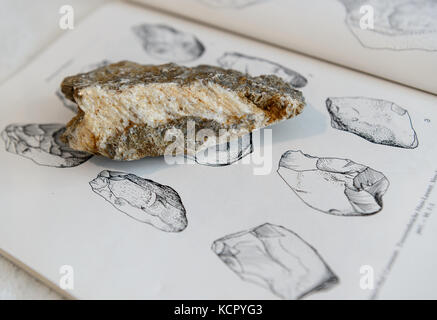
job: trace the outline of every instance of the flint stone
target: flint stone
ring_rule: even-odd
[[[102,155],[117,160],[134,160],[149,156],[188,154],[193,155],[204,148],[216,145],[216,139],[204,139],[190,143],[179,144],[177,148],[170,148],[177,142],[165,135],[175,131],[183,134],[183,141],[187,136],[188,124],[193,123],[195,133],[202,129],[209,129],[215,138],[233,140],[245,135],[255,130],[295,116],[301,113],[305,103],[301,92],[294,89],[287,83],[274,75],[251,77],[234,70],[226,70],[218,67],[203,65],[191,68],[170,64],[156,66],[152,65],[140,65],[132,62],[124,61],[64,79],[61,88],[67,98],[77,103],[79,108],[78,115],[69,122],[63,138],[74,149]]]

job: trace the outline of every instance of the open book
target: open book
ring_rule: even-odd
[[[437,170],[436,147],[437,97],[427,92],[436,92],[435,32],[407,32],[409,25],[420,26],[401,19],[406,9],[416,8],[417,15],[424,14],[423,24],[432,29],[433,19],[424,20],[435,7],[430,1],[393,1],[397,31],[387,31],[376,1],[369,1],[375,8],[374,30],[360,30],[358,12],[365,1],[198,0],[172,1],[142,1],[169,12],[123,2],[107,3],[49,47],[27,67],[0,87],[2,99],[0,125],[4,146],[0,150],[2,169],[0,228],[0,247],[3,252],[51,286],[74,298],[229,299],[332,299],[435,298],[437,221],[435,214]],[[307,105],[301,115],[238,140],[239,152],[234,155],[227,146],[219,150],[227,155],[216,162],[194,157],[189,163],[168,165],[162,157],[122,162],[73,151],[58,139],[77,107],[66,99],[58,89],[63,77],[121,60],[129,60],[144,64],[176,63],[188,66],[207,64],[235,69],[252,75],[275,74],[303,92]],[[316,30],[304,17],[317,7],[327,15],[314,12],[314,16],[328,23],[333,29]],[[309,56],[317,56],[337,63],[333,64]],[[159,212],[148,209],[159,202]],[[221,27],[207,26],[196,19]],[[303,51],[305,56],[285,48]],[[187,17],[175,17],[170,11]]]
[[[433,93],[437,95],[437,76],[435,71],[437,63],[437,4],[432,0],[310,0],[306,1],[292,0],[185,0],[181,1],[161,0],[137,0],[137,1],[224,29],[308,55]]]

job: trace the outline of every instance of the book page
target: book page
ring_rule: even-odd
[[[125,3],[106,4],[57,41],[20,73],[0,87],[2,99],[0,123],[2,142],[0,150],[1,174],[0,248],[70,296],[82,299],[144,298],[149,299],[321,299],[436,298],[435,287],[437,281],[435,249],[437,222],[435,215],[436,150],[435,145],[437,113],[435,96],[323,62]],[[241,70],[252,75],[276,74],[303,92],[307,105],[301,115],[255,133],[241,141],[242,151],[235,154],[231,148],[219,149],[227,156],[215,162],[201,156],[181,164],[169,164],[163,156],[127,162],[116,161],[71,150],[59,138],[67,122],[75,115],[76,105],[65,99],[59,89],[62,78],[121,60],[129,60],[144,64],[161,64],[171,61],[188,66],[208,64]]]
[[[437,3],[432,0],[398,0],[390,1],[368,0],[241,0],[136,0],[139,2],[228,30],[325,60],[329,61],[436,94],[437,94],[437,76],[435,70],[437,63]]]

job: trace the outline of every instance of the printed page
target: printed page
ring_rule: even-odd
[[[162,9],[250,37],[255,38],[315,57],[342,65],[436,94],[437,94],[437,76],[435,70],[437,63],[437,3],[433,0],[394,0],[390,1],[370,0],[198,0],[135,0],[135,1]]]
[[[435,145],[437,113],[435,96],[323,62],[125,3],[107,4],[50,47],[31,64],[0,88],[2,98],[0,123],[2,142],[0,157],[2,168],[0,227],[0,248],[70,296],[83,299],[147,298],[152,299],[329,299],[436,298],[435,286],[437,282],[435,249],[437,222],[435,215],[436,150]],[[219,159],[198,156],[183,158],[184,163],[170,164],[167,158],[155,157],[129,162],[115,161],[70,149],[60,139],[66,124],[75,114],[77,106],[62,95],[59,88],[64,77],[121,60],[129,60],[144,64],[161,64],[171,61],[188,66],[208,64],[241,70],[252,75],[275,74],[303,92],[307,103],[302,114],[239,140],[237,153],[228,143],[219,147]]]

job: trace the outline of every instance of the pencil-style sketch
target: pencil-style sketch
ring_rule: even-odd
[[[350,30],[364,47],[379,49],[406,50],[416,49],[420,50],[437,51],[437,2],[434,0],[397,0],[391,1],[369,0],[338,0],[346,7],[346,17],[345,21]],[[365,6],[372,9],[371,13],[373,20],[373,27],[365,28],[361,28],[360,23],[365,17],[365,10],[361,10]]]
[[[215,241],[211,248],[225,264],[243,280],[254,283],[267,289],[282,299],[299,299],[316,292],[330,288],[339,282],[338,278],[314,248],[294,232],[282,226],[266,223],[252,229],[229,235]]]
[[[78,108],[77,104],[66,98],[65,96],[60,89],[57,89],[55,93],[55,94],[61,101],[66,108],[74,112],[75,113],[77,113],[77,108]],[[80,70],[80,73],[85,73],[98,68],[111,64],[111,62],[110,61],[105,59],[99,62],[90,64],[85,66],[85,67]]]
[[[247,7],[264,2],[271,1],[269,0],[199,0],[202,2],[206,4],[214,7],[227,8],[232,8],[241,9]]]
[[[303,202],[314,209],[329,214],[343,216],[366,216],[380,212],[383,207],[382,198],[389,186],[389,181],[383,174],[369,167],[352,161],[348,159],[310,156],[300,151],[289,150],[282,155],[277,173]]]
[[[237,139],[213,146],[199,152],[193,156],[187,155],[186,157],[193,160],[198,164],[217,167],[230,165],[234,163],[253,152],[252,133],[250,133]]]
[[[353,133],[371,142],[384,145],[412,149],[418,146],[418,139],[410,117],[408,111],[394,103],[386,100],[361,97],[331,97],[326,100],[326,106],[331,118],[331,125],[333,128]]]
[[[186,210],[177,192],[169,186],[162,185],[154,181],[142,178],[134,174],[107,170],[103,170],[89,183],[93,191],[110,203],[118,210],[126,214],[137,221],[149,224],[158,229],[168,232],[179,232],[184,230],[187,226]]]
[[[181,31],[169,26],[160,24],[143,24],[132,27],[132,29],[136,36],[142,40],[143,47],[147,54],[157,59],[175,63],[194,61],[204,54],[205,48],[201,41],[195,36],[193,34]]]
[[[27,158],[39,165],[61,168],[75,167],[85,162],[93,156],[89,153],[73,150],[61,141],[60,137],[65,130],[65,126],[61,124],[27,124],[23,125],[15,124],[10,124],[2,131],[1,136],[5,143],[5,147],[7,151]]]
[[[307,79],[297,72],[272,61],[235,52],[225,52],[217,61],[219,65],[224,68],[231,68],[243,72],[252,76],[267,75],[272,74],[281,78],[295,88],[303,88],[307,83]]]

